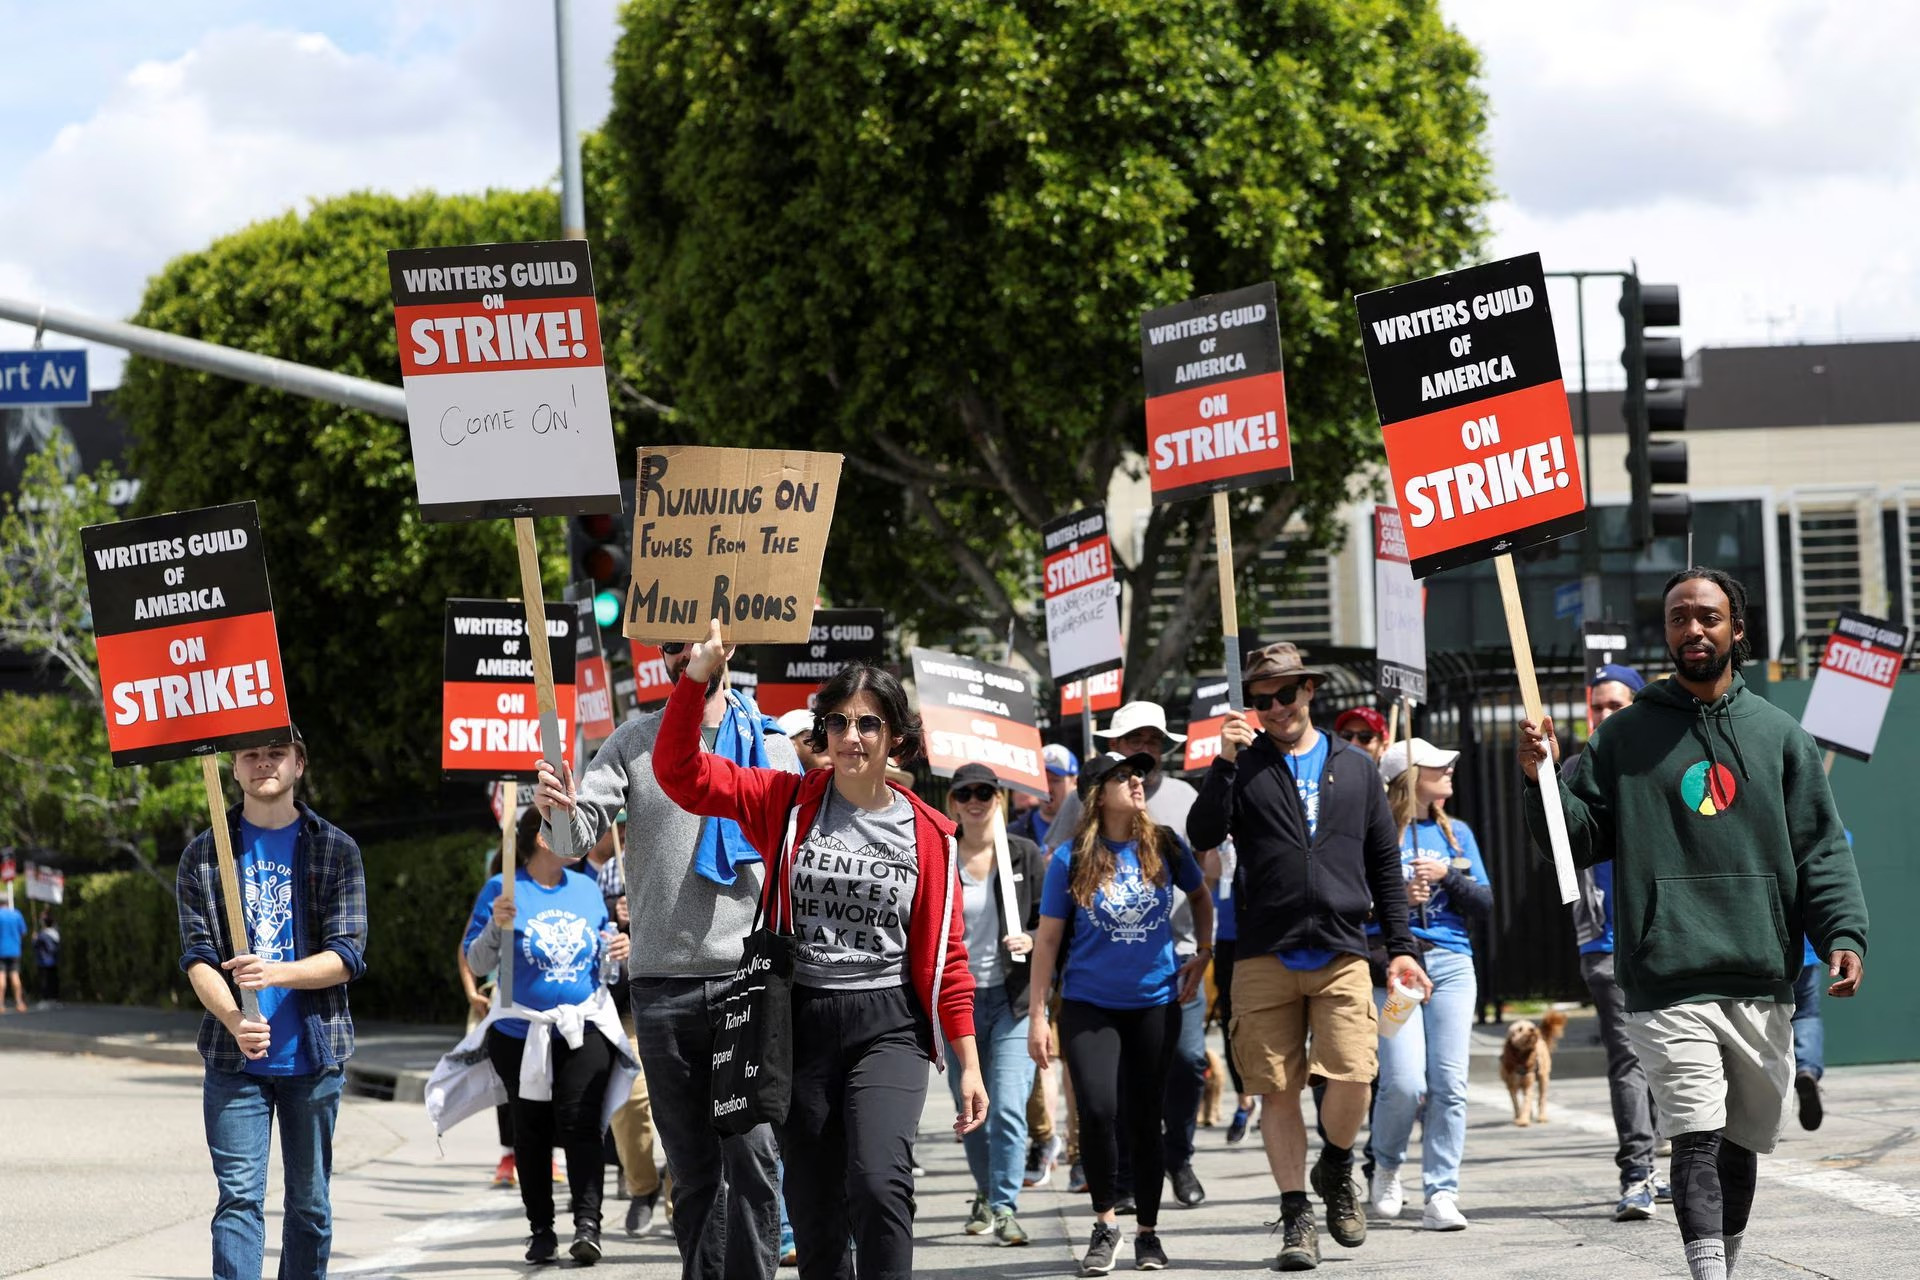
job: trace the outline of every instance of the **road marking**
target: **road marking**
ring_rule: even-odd
[[[400,1276],[431,1257],[422,1246],[443,1245],[475,1234],[501,1220],[520,1215],[518,1199],[513,1200],[510,1206],[499,1202],[497,1198],[485,1205],[451,1210],[437,1219],[394,1237],[388,1251],[343,1266],[336,1262],[329,1267],[333,1274],[367,1276]]]
[[[1859,1209],[1882,1216],[1920,1220],[1920,1194],[1892,1182],[1851,1171],[1825,1168],[1811,1162],[1776,1156],[1760,1156],[1759,1176],[1834,1198]],[[1611,1139],[1617,1134],[1610,1116],[1568,1107],[1550,1106],[1548,1129],[1565,1128]],[[1467,1091],[1470,1103],[1501,1112],[1510,1119],[1513,1108],[1505,1090],[1485,1085],[1471,1085]]]

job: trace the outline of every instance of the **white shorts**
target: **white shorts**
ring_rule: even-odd
[[[1759,1154],[1772,1153],[1780,1135],[1794,1071],[1791,1028],[1792,1006],[1768,1001],[1718,1000],[1627,1014],[1625,1031],[1647,1075],[1663,1134],[1723,1130],[1727,1138]]]

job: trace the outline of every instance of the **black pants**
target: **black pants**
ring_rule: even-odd
[[[1225,1058],[1229,1076],[1237,1098],[1247,1092],[1232,1050],[1231,1033],[1232,1006],[1231,1001],[1232,979],[1237,949],[1236,939],[1215,939],[1214,975],[1217,992],[1216,1013],[1226,1044]]]
[[[1060,1018],[1062,1049],[1072,1078],[1080,1122],[1080,1152],[1096,1214],[1112,1209],[1118,1197],[1118,1134],[1123,1121],[1140,1228],[1155,1228],[1166,1174],[1161,1138],[1165,1087],[1180,1026],[1181,1007],[1171,1003],[1138,1010],[1113,1010],[1073,1000],[1063,1000]]]
[[[793,994],[794,1049],[792,1099],[787,1121],[775,1128],[785,1163],[784,1194],[795,1238],[801,1280],[850,1280],[856,1272],[847,1248],[850,1235],[857,1249],[859,1280],[905,1280],[913,1274],[913,1187],[911,1146],[924,1108],[932,1028],[908,986],[866,991],[831,991],[796,985]]]
[[[601,1117],[613,1061],[612,1045],[594,1028],[588,1027],[580,1049],[571,1049],[556,1036],[552,1044],[552,1100],[532,1101],[519,1097],[520,1064],[526,1041],[505,1034],[491,1027],[485,1040],[489,1057],[508,1092],[512,1115],[513,1143],[520,1194],[530,1227],[535,1231],[553,1228],[555,1216],[552,1181],[552,1152],[556,1145],[566,1152],[574,1228],[600,1226],[604,1168]]]

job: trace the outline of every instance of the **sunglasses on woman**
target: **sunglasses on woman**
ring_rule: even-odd
[[[828,738],[837,738],[845,734],[850,726],[856,729],[862,739],[876,739],[886,726],[886,721],[880,716],[869,714],[859,716],[856,721],[840,713],[831,713],[819,718],[820,728]]]
[[[964,786],[952,789],[950,793],[955,802],[962,804],[991,801],[998,795],[998,789],[990,784],[978,784],[971,786]]]
[[[1119,767],[1110,772],[1103,781],[1107,783],[1118,783],[1125,784],[1141,778],[1142,775],[1130,767]]]
[[[1269,709],[1276,703],[1282,706],[1289,706],[1294,703],[1304,682],[1298,681],[1272,692],[1249,695],[1248,701],[1253,708],[1263,712]]]

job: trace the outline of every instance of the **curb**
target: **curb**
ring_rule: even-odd
[[[203,1060],[195,1046],[143,1035],[95,1036],[80,1033],[42,1030],[21,1030],[0,1026],[0,1049],[106,1057],[177,1066],[201,1067]],[[351,1096],[403,1103],[422,1104],[430,1072],[358,1063],[350,1059],[346,1067],[345,1091]]]

